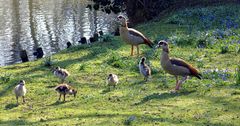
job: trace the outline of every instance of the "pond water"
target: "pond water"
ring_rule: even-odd
[[[86,7],[89,2],[88,0],[0,0],[0,66],[3,66],[16,63],[21,62],[20,53],[21,50],[26,50],[30,61],[36,59],[33,55],[37,47],[42,47],[44,54],[50,55],[68,47],[66,44],[69,40],[73,45],[77,45],[81,37],[86,37],[87,39],[91,36],[96,32],[101,30],[105,33],[111,33],[115,28],[114,18],[117,17],[113,14],[109,15],[103,12],[99,11],[92,11]]]

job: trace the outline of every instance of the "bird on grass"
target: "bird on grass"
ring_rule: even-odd
[[[58,77],[61,81],[62,84],[65,80],[70,74],[66,69],[63,69],[59,67],[57,67],[53,70],[53,74]]]
[[[22,97],[23,101],[24,104],[25,102],[25,95],[27,91],[25,85],[25,81],[24,80],[20,80],[17,86],[15,87],[14,92],[16,96],[17,103],[18,105],[18,97]]]
[[[153,48],[153,43],[146,37],[140,32],[132,28],[128,28],[127,20],[124,16],[120,15],[119,14],[118,19],[120,23],[120,27],[119,29],[120,31],[120,35],[123,41],[127,42],[126,43],[131,45],[132,46],[131,51],[131,56],[133,56],[134,46],[138,47],[137,48],[137,53],[139,56],[139,45],[141,44],[145,44],[149,46],[151,48]]]
[[[76,97],[77,91],[77,90],[72,88],[70,85],[66,84],[61,84],[57,86],[56,87],[55,89],[60,95],[58,100],[60,101],[61,99],[62,94],[64,99],[62,100],[65,101],[65,98],[66,94],[74,95],[74,97]]]
[[[175,76],[176,80],[176,84],[175,91],[177,91],[179,90],[182,83],[187,80],[188,76],[193,76],[199,78],[197,79],[202,79],[202,75],[200,74],[196,68],[195,68],[190,64],[181,59],[174,58],[170,58],[169,55],[169,51],[170,53],[169,47],[167,42],[163,40],[159,41],[157,46],[155,47],[158,48],[162,47],[162,52],[160,62],[163,69],[165,71],[170,74]],[[178,78],[178,76],[182,76],[182,80],[179,81]]]
[[[149,66],[145,63],[146,59],[145,57],[142,57],[139,63],[139,67],[140,73],[141,74],[144,76],[144,80],[147,81],[149,77],[150,75],[151,77],[151,70]]]
[[[118,84],[119,80],[117,75],[110,73],[112,74],[109,74],[107,79],[108,83],[108,86],[113,86],[114,87]]]

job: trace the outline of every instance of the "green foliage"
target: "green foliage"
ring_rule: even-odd
[[[87,64],[83,63],[85,64],[81,64],[79,68],[80,71],[82,71],[86,70],[87,66]]]
[[[236,84],[239,85],[240,85],[240,65],[238,65],[238,67],[236,69]]]
[[[0,78],[0,82],[6,83],[10,81],[12,77],[12,75],[8,73],[5,73],[1,75]]]
[[[228,46],[223,45],[222,47],[221,45],[221,51],[220,52],[221,54],[225,54],[225,53],[229,52],[229,50]]]
[[[195,41],[194,43],[195,39],[194,36],[183,34],[185,33],[177,33],[169,38],[170,42],[171,42],[179,46],[191,46],[195,45]]]
[[[43,65],[47,67],[51,67],[54,63],[53,58],[52,60],[52,56],[49,56],[45,57],[43,61]]]
[[[124,68],[126,65],[123,61],[121,57],[120,56],[116,54],[112,54],[108,60],[108,64],[116,68]]]
[[[100,39],[104,42],[111,42],[112,41],[114,36],[110,34],[106,34],[100,37]]]

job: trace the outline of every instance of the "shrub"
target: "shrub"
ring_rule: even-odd
[[[196,40],[195,36],[183,34],[184,33],[176,33],[176,34],[170,37],[169,38],[170,42],[171,42],[179,46],[194,46],[195,44],[195,40]]]
[[[240,66],[239,64],[236,70],[236,84],[239,85],[240,85]]]
[[[124,68],[126,64],[124,64],[124,63],[120,57],[120,56],[116,54],[112,54],[110,58],[109,58],[107,63],[112,66],[116,68]]]
[[[107,35],[100,36],[100,40],[102,40],[104,42],[111,42],[112,41],[114,36],[110,34],[105,34]]]
[[[87,64],[83,63],[85,64],[81,64],[79,68],[80,71],[82,71],[86,70],[87,66]]]
[[[221,48],[221,52],[219,53],[224,54],[228,52],[229,52],[229,50],[228,46],[224,45],[222,45]]]
[[[47,67],[51,67],[53,65],[53,61],[51,56],[48,56],[44,58],[43,65]]]
[[[207,70],[203,72],[204,78],[209,79],[223,79],[221,80],[225,81],[231,77],[231,71],[227,70],[229,69],[227,67],[226,69],[218,70],[219,69]]]
[[[0,76],[0,81],[4,82],[5,83],[9,82],[11,79],[12,75],[10,74],[6,73]]]

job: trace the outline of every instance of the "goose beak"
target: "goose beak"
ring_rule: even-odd
[[[156,49],[160,48],[161,46],[160,45],[156,45],[155,48]]]

